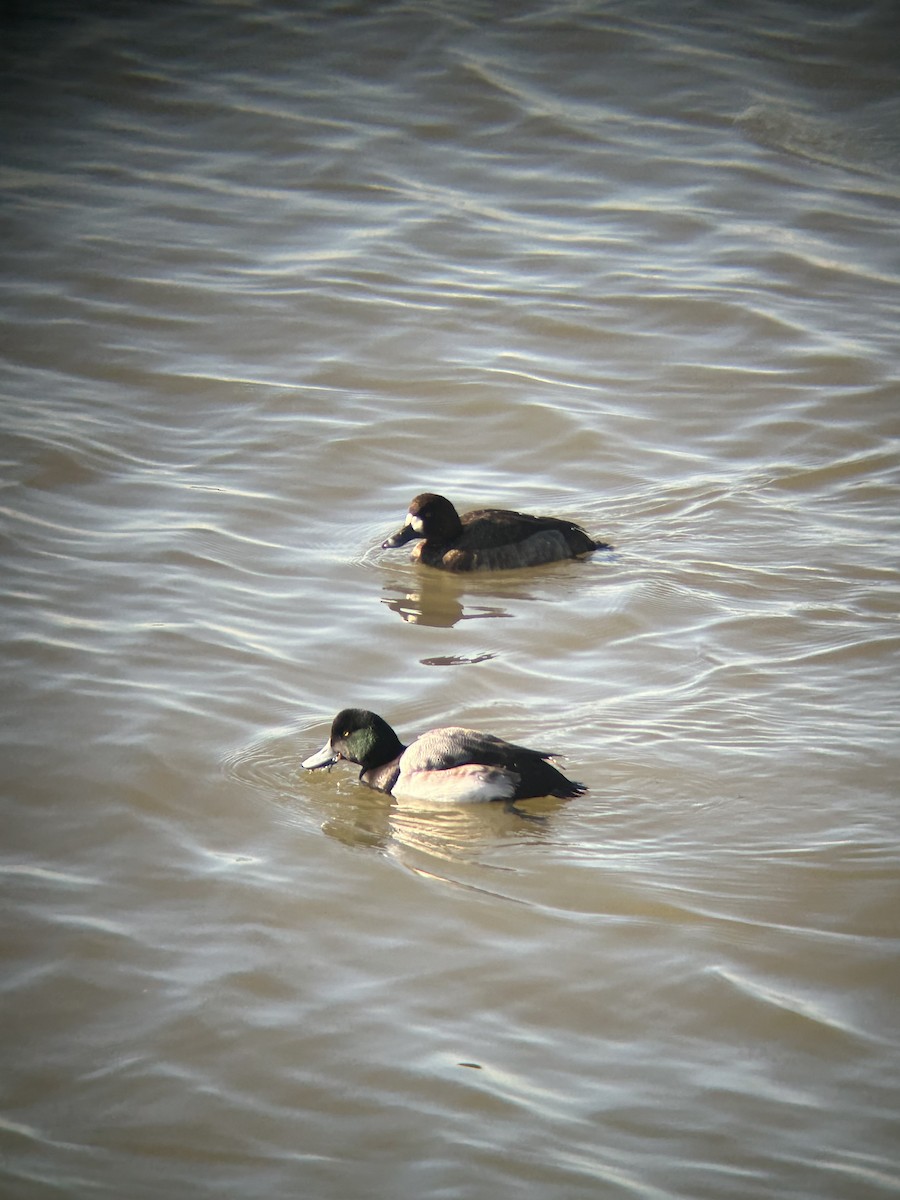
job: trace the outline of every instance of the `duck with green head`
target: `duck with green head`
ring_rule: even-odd
[[[553,755],[511,743],[496,736],[461,727],[443,727],[430,730],[405,747],[387,721],[369,710],[343,709],[333,720],[330,737],[320,751],[303,761],[304,769],[328,768],[341,759],[360,765],[360,780],[372,788],[396,796],[432,802],[461,803],[498,800],[511,801],[546,795],[566,799],[585,793],[585,785],[570,780],[548,761]]]

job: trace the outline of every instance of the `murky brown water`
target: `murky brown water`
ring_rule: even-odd
[[[275,6],[201,4],[37,9],[6,27],[3,56],[3,628],[3,1188],[12,1197],[419,1197],[868,1198],[900,1192],[898,1109],[898,339],[900,243],[897,28],[888,6],[668,6],[649,4]],[[559,753],[590,793],[575,802],[424,812],[361,789],[350,769],[308,776],[299,770],[340,706],[374,707],[406,737],[439,723],[471,724]],[[490,503],[568,516],[615,545],[615,553],[504,576],[449,579],[377,548],[423,489],[443,491],[464,508]]]

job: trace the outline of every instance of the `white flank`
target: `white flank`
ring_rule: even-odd
[[[468,803],[512,799],[520,778],[514,773],[478,764],[467,764],[443,770],[423,770],[401,773],[391,792],[399,798],[407,798],[439,803]]]

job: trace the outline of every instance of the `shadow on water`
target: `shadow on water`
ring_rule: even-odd
[[[839,118],[825,117],[766,103],[753,104],[735,118],[735,123],[749,139],[766,148],[780,151],[786,154],[850,171],[885,178],[897,175],[900,170],[900,140],[896,133],[899,110],[895,100],[873,106],[869,112],[864,108]]]

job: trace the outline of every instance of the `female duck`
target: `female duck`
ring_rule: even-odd
[[[441,495],[426,493],[418,495],[411,503],[404,525],[381,545],[383,549],[398,547],[415,538],[424,539],[412,552],[412,560],[453,572],[521,568],[578,556],[599,549],[611,549],[604,543],[595,541],[582,529],[572,522],[552,517],[536,516],[500,509],[482,509],[469,512],[460,517],[451,502]]]
[[[551,755],[504,741],[496,736],[460,727],[437,728],[423,734],[406,748],[391,727],[376,713],[359,709],[345,709],[334,718],[329,739],[320,751],[303,761],[302,767],[312,769],[329,766],[342,759],[361,765],[360,780],[376,790],[423,801],[457,803],[497,800],[510,801],[532,797],[551,796],[566,799],[585,793],[585,785],[570,780],[547,761]]]

